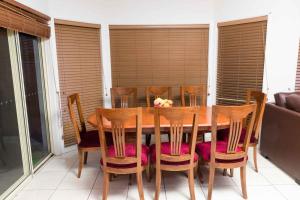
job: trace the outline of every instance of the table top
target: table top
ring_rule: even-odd
[[[211,125],[212,109],[211,107],[206,107],[202,106],[204,107],[200,107],[198,128],[200,130],[205,130],[210,129]],[[154,108],[143,108],[142,121],[142,128],[147,129],[153,129],[154,127]],[[92,113],[88,118],[87,122],[93,126],[93,127],[97,128],[97,124],[96,113]],[[227,126],[229,125],[229,121],[226,117],[220,116],[219,116],[217,120],[217,125],[220,126]],[[184,127],[191,127],[192,125],[192,116],[184,118]],[[128,121],[125,125],[126,128],[135,128],[136,124],[135,119],[133,119]],[[161,122],[160,123],[161,127],[169,127],[170,125],[169,121],[163,118],[161,118]],[[111,125],[111,123],[107,120],[105,118],[103,123],[105,129],[110,129]]]

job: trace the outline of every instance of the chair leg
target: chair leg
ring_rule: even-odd
[[[146,137],[146,145],[149,146],[150,146],[151,142],[151,134],[147,134]]]
[[[161,185],[161,170],[157,168],[156,169],[156,187],[155,196],[155,200],[159,200],[160,189]]]
[[[129,174],[129,185],[133,185],[132,184],[133,175],[131,174]]]
[[[77,177],[80,178],[81,176],[81,172],[83,167],[84,159],[84,152],[80,150],[78,150],[78,159],[79,163],[78,168],[78,173]]]
[[[223,176],[227,176],[227,169],[224,169],[223,172]]]
[[[144,200],[143,184],[142,181],[142,172],[137,172],[136,177],[137,175],[137,181],[138,189],[140,200]]]
[[[230,177],[233,177],[234,175],[234,169],[232,169],[234,168],[230,169]]]
[[[194,183],[194,168],[191,168],[188,173],[189,188],[191,200],[195,200],[195,196]]]
[[[151,173],[150,175],[151,171],[151,167],[150,162],[147,166],[146,171],[146,175],[148,183],[149,182],[151,182]]]
[[[203,184],[204,182],[204,177],[201,171],[201,166],[202,166],[200,161],[198,161],[198,168],[197,166],[198,170],[198,175],[200,184]]]
[[[211,200],[212,198],[212,192],[214,180],[215,173],[215,169],[214,167],[210,167],[209,172],[209,177],[208,192],[208,200]]]
[[[109,178],[110,174],[106,172],[104,172],[103,177],[103,187],[102,200],[107,200],[107,198],[109,190]]]
[[[247,199],[247,195],[246,182],[246,167],[244,166],[245,167],[241,167],[240,170],[240,174],[241,182],[243,197],[245,199]]]
[[[88,152],[85,152],[84,155],[84,164],[87,164]]]
[[[257,146],[254,146],[253,152],[253,156],[254,162],[255,171],[258,172],[257,158]]]

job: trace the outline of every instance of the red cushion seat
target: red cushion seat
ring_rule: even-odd
[[[100,147],[99,137],[98,132],[98,130],[91,130],[93,131],[89,131],[82,133],[80,133],[81,142],[79,143],[79,147],[85,148],[94,147]]]
[[[171,146],[169,142],[164,142],[162,143],[161,144],[161,153],[164,154],[171,155]],[[151,162],[154,163],[156,162],[156,147],[154,143],[150,148],[150,152]],[[188,154],[189,154],[189,144],[187,143],[182,143],[181,148],[181,155]],[[173,162],[161,161],[162,164],[171,165],[184,165],[189,164],[189,161],[177,162]],[[195,163],[198,159],[198,156],[195,152],[194,157],[194,161]]]
[[[136,155],[136,144],[132,144],[128,143],[129,144],[125,144],[125,156],[128,157],[135,157]],[[142,166],[144,166],[148,164],[148,159],[149,149],[146,145],[142,145],[141,154],[141,162]],[[113,164],[109,163],[107,164],[109,167],[122,168],[129,168],[136,167],[137,164],[136,163],[128,164]],[[109,145],[107,149],[108,155],[110,157],[115,157],[115,149],[113,145]],[[103,164],[102,158],[101,160],[101,164]]]
[[[210,161],[211,149],[211,142],[206,142],[202,143],[198,143],[196,146],[196,151],[206,162]],[[227,151],[227,142],[223,141],[218,141],[216,145],[216,152],[221,153],[226,153]],[[216,162],[225,162],[223,163],[232,162],[239,162],[243,161],[243,159],[227,160],[223,160],[217,159]],[[242,149],[241,147],[237,147],[236,152],[238,152],[242,151]]]
[[[229,128],[225,129],[223,129],[218,131],[217,134],[217,139],[223,141],[228,141],[229,137]],[[244,143],[245,137],[246,137],[246,133],[247,129],[246,128],[242,128],[242,130],[240,140],[239,142],[240,144]],[[257,139],[255,137],[255,132],[252,132],[250,140],[250,143],[256,143],[257,141]]]

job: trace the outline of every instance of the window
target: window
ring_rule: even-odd
[[[64,139],[65,147],[75,143],[74,130],[71,122],[67,105],[67,97],[74,93],[79,93],[85,119],[89,116],[88,115],[94,112],[96,107],[102,106],[103,102],[102,75],[100,44],[100,26],[92,24],[80,23],[61,20],[55,20],[55,26],[57,49],[59,76],[61,94],[62,118],[63,119]],[[91,128],[88,125],[87,128]]]
[[[208,25],[156,26],[136,26],[116,25],[110,27],[111,54],[112,70],[112,83],[113,87],[138,87],[138,97],[140,103],[145,102],[145,87],[150,86],[171,86],[174,88],[172,92],[174,100],[179,100],[179,89],[180,85],[192,85],[207,84],[208,62],[208,44],[209,30]]]
[[[300,91],[300,43],[299,41],[299,45],[298,58],[298,63],[297,68],[296,83],[295,90],[298,91]]]
[[[267,17],[259,17],[255,18],[235,21],[221,23],[217,24],[219,29],[218,48],[217,84],[217,104],[241,104],[245,99],[247,89],[262,90],[264,69],[265,46],[267,25]]]

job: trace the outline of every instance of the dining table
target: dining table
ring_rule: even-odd
[[[212,107],[206,106],[200,106],[199,110],[198,131],[210,131],[212,124]],[[148,134],[150,133],[154,134],[155,123],[154,122],[154,109],[156,108],[150,107],[143,107],[142,110],[142,126],[143,132],[144,134]],[[220,129],[225,128],[229,126],[229,119],[224,116],[220,115],[217,120],[217,125],[219,130]],[[87,122],[92,126],[97,129],[97,123],[96,110],[95,113],[91,113],[88,117]],[[192,115],[190,116],[185,116],[184,120],[183,121],[183,127],[186,128],[191,128],[192,126],[193,121],[193,117]],[[125,123],[125,128],[128,129],[132,129],[136,128],[136,119],[132,118]],[[166,119],[163,117],[161,117],[160,122],[160,126],[162,129],[165,128],[169,128],[170,126],[170,122]],[[103,128],[108,132],[111,128],[111,122],[109,121],[105,118],[103,118]]]

